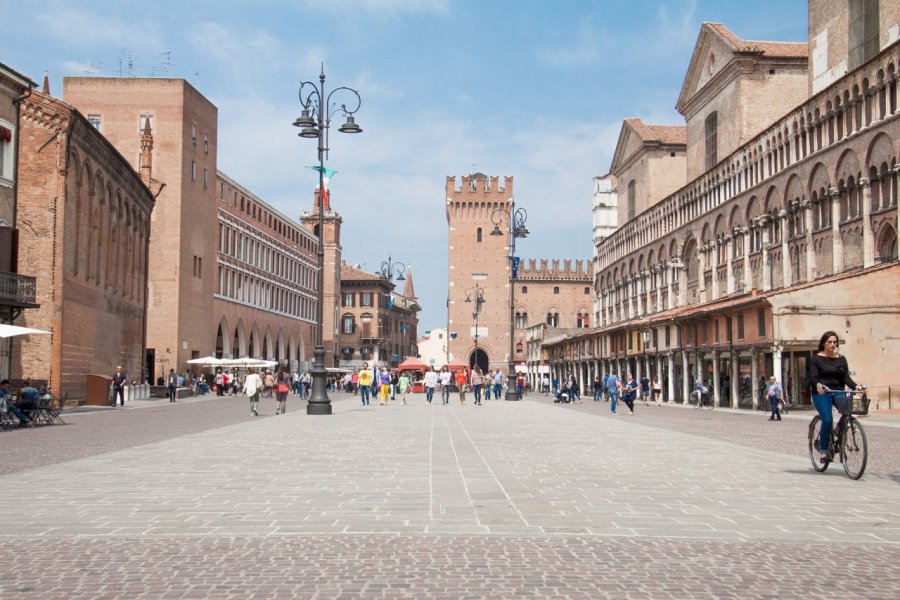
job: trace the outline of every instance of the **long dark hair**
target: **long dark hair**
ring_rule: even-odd
[[[837,339],[839,344],[840,339],[837,333],[829,330],[824,333],[820,339],[818,347],[818,351],[824,351],[826,342],[829,338],[833,336]]]

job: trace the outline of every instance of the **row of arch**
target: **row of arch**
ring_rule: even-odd
[[[268,326],[261,328],[255,321],[247,330],[240,318],[233,328],[229,326],[227,318],[223,316],[220,319],[216,335],[215,356],[221,358],[233,358],[250,357],[276,361],[287,365],[294,370],[298,364],[308,360],[307,351],[307,341],[300,331],[293,330],[286,332],[282,327],[273,332]]]
[[[724,160],[702,177],[622,226],[605,244],[600,266],[605,267],[656,238],[675,229],[744,191],[778,174],[786,168],[883,120],[898,112],[897,65],[900,60],[900,48],[895,47],[876,61],[872,61],[815,96]],[[874,163],[867,154],[865,163]],[[834,172],[830,180],[839,181]]]
[[[102,166],[89,157],[82,157],[75,148],[69,154],[69,168],[77,177],[67,181],[67,193],[65,209],[66,234],[64,267],[69,274],[79,276],[86,281],[138,302],[144,299],[144,274],[147,269],[147,244],[150,233],[150,214],[154,201],[146,191],[143,198],[133,197],[119,182],[105,172]]]

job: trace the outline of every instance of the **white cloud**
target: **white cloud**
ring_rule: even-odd
[[[127,23],[115,17],[87,10],[65,7],[61,7],[37,15],[36,20],[41,30],[41,35],[51,39],[59,38],[65,40],[71,46],[84,48],[114,45],[150,50],[159,49],[159,39],[153,26],[145,23]]]

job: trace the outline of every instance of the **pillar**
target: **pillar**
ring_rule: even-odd
[[[714,350],[712,351],[713,371],[713,404],[716,408],[721,406],[720,393],[720,382],[718,356],[718,352]]]
[[[806,245],[806,282],[813,281],[816,276],[816,254],[813,239],[813,225],[812,212],[815,208],[810,200],[806,200],[800,203],[804,213],[804,218]]]
[[[740,386],[739,355],[732,350],[731,353],[731,371],[730,384],[731,388],[730,393],[731,403],[731,407],[735,409],[739,408],[739,392]]]
[[[740,242],[744,245],[743,260],[743,287],[742,291],[749,292],[753,285],[750,257],[751,245],[751,230],[746,227],[741,229],[742,241]]]
[[[772,259],[768,249],[771,242],[770,230],[768,226],[771,217],[767,216],[762,216],[759,220],[759,225],[762,229],[762,255],[763,275],[762,290],[767,291],[771,289],[772,285]]]
[[[682,355],[682,400],[684,406],[689,406],[688,401],[690,390],[689,391],[688,372],[689,367],[688,362],[687,351],[683,349],[681,353]]]
[[[781,230],[782,270],[782,287],[786,288],[790,287],[792,283],[791,270],[791,263],[788,242],[788,212],[782,209],[777,218],[780,219]]]
[[[871,221],[871,197],[870,180],[866,177],[859,178],[859,184],[862,194],[863,242],[863,266],[867,268],[875,265],[874,248],[874,238]]]
[[[759,376],[758,367],[758,360],[757,351],[754,347],[751,351],[751,397],[753,410],[757,410],[759,406],[759,384],[758,380]]]
[[[840,205],[838,191],[834,188],[830,188],[828,194],[831,201],[832,241],[832,274],[835,275],[841,272],[843,263],[842,250],[842,241],[840,235]]]
[[[707,300],[705,278],[705,273],[707,265],[707,252],[708,250],[706,245],[698,246],[698,303],[703,305]]]
[[[673,403],[675,402],[674,377],[674,353],[670,351],[667,354],[667,361],[668,377],[666,382],[667,386],[667,401]]]
[[[726,235],[723,239],[725,244],[726,264],[726,294],[730,295],[734,293],[736,288],[732,261],[733,255],[733,246],[736,241],[732,235]]]
[[[712,273],[711,286],[712,284],[711,300],[715,300],[719,298],[721,294],[720,293],[718,277],[718,266],[719,268],[718,260],[720,248],[725,243],[718,238],[713,244],[711,252],[714,253],[714,259],[711,260],[712,266]],[[726,265],[727,263],[727,256],[726,258]]]
[[[775,345],[772,349],[773,355],[773,372],[778,382],[784,386],[782,366],[783,352],[783,346],[779,345]]]

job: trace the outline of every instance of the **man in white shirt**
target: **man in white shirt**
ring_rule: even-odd
[[[260,377],[254,368],[251,368],[245,380],[243,388],[244,393],[250,398],[250,411],[253,416],[258,416],[258,409],[260,392],[263,387],[263,383]]]

